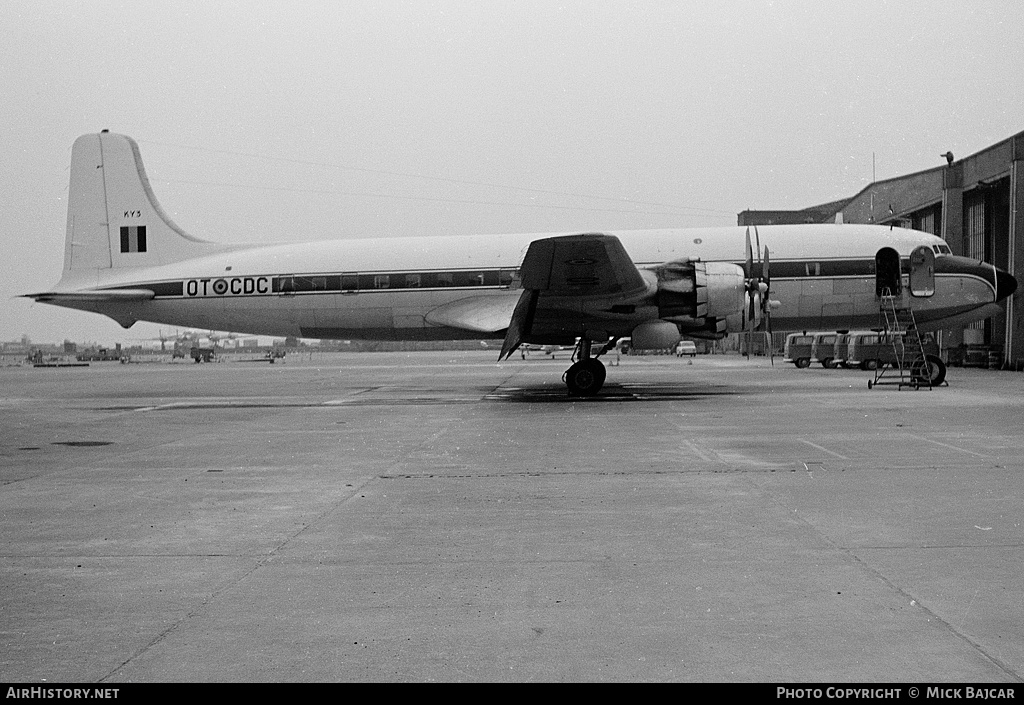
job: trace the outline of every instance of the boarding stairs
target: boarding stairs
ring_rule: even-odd
[[[932,390],[931,378],[927,372],[927,360],[923,341],[917,326],[913,311],[907,304],[904,296],[895,295],[888,289],[884,289],[880,298],[880,322],[883,338],[892,348],[892,359],[888,365],[881,363],[876,367],[874,380],[868,382],[869,389],[879,385],[897,385],[900,390],[906,388]]]

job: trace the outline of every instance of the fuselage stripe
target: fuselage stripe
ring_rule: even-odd
[[[439,291],[509,289],[518,279],[518,270],[511,268],[466,270],[351,272],[224,276],[130,284],[132,288],[151,289],[157,298],[206,298],[304,294],[327,294],[384,293],[404,290]],[[773,281],[822,281],[875,276],[876,267],[873,259],[822,260],[771,261],[769,273]],[[909,260],[901,257],[901,274],[909,273]],[[761,264],[754,262],[752,276],[759,277]],[[936,272],[936,277],[942,277],[946,272]],[[129,285],[121,284],[113,288],[124,288]],[[642,268],[655,265],[637,264]]]

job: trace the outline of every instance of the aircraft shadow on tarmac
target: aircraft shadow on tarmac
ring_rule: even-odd
[[[690,401],[703,398],[727,395],[733,396],[746,394],[744,389],[722,385],[680,384],[618,384],[610,383],[605,385],[598,395],[585,397],[568,395],[563,387],[554,385],[541,385],[521,387],[500,387],[483,396],[485,401],[493,401],[529,403],[610,403],[656,401]]]
[[[315,398],[310,400],[254,398],[197,398],[152,405],[135,403],[101,406],[95,410],[110,412],[154,412],[161,413],[206,410],[225,410],[381,406],[420,406],[495,403],[599,404],[631,402],[690,401],[716,397],[747,395],[749,391],[737,386],[696,384],[607,384],[597,396],[570,396],[561,385],[546,383],[529,386],[510,386],[467,388],[456,390],[398,386],[373,387],[344,398],[327,401]]]

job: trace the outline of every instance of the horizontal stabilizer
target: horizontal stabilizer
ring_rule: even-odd
[[[108,289],[100,290],[61,292],[47,292],[23,295],[36,301],[50,303],[73,303],[124,302],[148,300],[155,298],[155,293],[148,289]]]

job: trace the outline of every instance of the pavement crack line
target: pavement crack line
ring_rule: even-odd
[[[126,658],[96,682],[106,682],[128,665],[165,640],[187,622],[203,613],[222,595],[238,586],[279,554],[279,552],[296,538],[340,507],[355,498],[364,487],[380,477],[375,475],[366,477],[363,481],[352,486],[352,491],[339,501],[328,506],[304,525],[285,538],[268,553],[259,557],[251,567],[201,600],[198,606],[188,611],[184,615]]]
[[[961,629],[966,620],[966,612],[960,629],[928,607],[921,601],[894,582],[878,569],[868,563],[860,557],[851,549],[840,545],[831,539],[798,512],[794,510],[795,517],[818,537],[820,541],[846,556],[856,566],[862,571],[880,581],[890,589],[917,607],[925,611],[955,637],[966,643],[984,658],[996,667],[1019,682],[1022,677],[1010,665],[989,653],[982,645],[965,634]]]
[[[185,614],[173,624],[157,634],[153,639],[130,655],[99,680],[104,682],[111,678],[131,663],[175,633],[183,624],[203,613],[224,593],[235,588],[274,558],[285,546],[329,515],[356,497],[360,491],[373,482],[383,480],[388,473],[384,472],[365,478],[361,483],[353,486],[352,491],[338,502],[334,503],[315,516],[303,526],[280,542],[278,546],[255,562],[251,567],[236,578],[213,592],[201,601],[199,605]],[[399,468],[424,448],[435,442],[448,431],[446,427],[423,439],[415,447],[392,464],[391,469]],[[514,369],[496,388],[507,385],[510,380],[520,372]],[[367,389],[362,392],[372,391]]]

